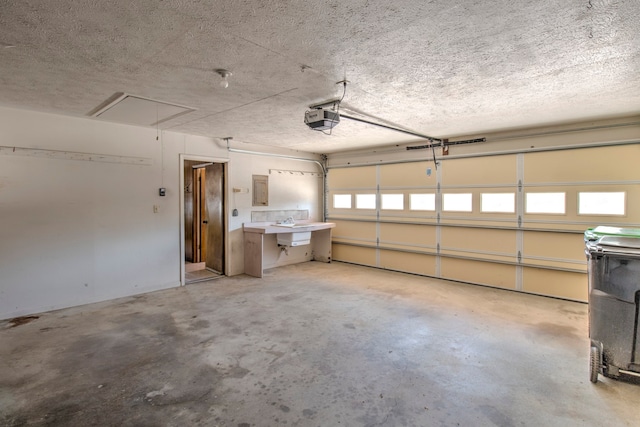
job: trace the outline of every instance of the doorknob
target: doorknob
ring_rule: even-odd
[[[202,223],[204,224],[208,224],[208,221],[207,220],[203,220]]]

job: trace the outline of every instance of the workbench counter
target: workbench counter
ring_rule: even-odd
[[[335,227],[335,223],[323,222],[299,222],[292,226],[283,224],[275,224],[272,222],[258,222],[254,223],[247,223],[242,226],[245,233],[249,232],[254,233],[271,234],[295,232],[314,231],[326,229]]]
[[[302,222],[298,223],[293,226],[285,225],[278,225],[271,222],[257,222],[243,224],[244,238],[244,247],[245,273],[255,277],[263,277],[263,272],[265,268],[270,268],[278,265],[270,265],[265,262],[265,235],[305,232],[311,232],[310,249],[310,253],[309,260],[324,262],[329,263],[331,260],[331,229],[335,227],[335,223],[321,222]],[[272,242],[273,237],[268,241]],[[308,260],[306,259],[299,262]]]

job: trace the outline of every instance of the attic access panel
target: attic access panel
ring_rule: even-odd
[[[155,126],[161,123],[195,111],[196,109],[190,107],[151,99],[124,93],[117,93],[95,109],[88,115],[98,118],[114,122],[131,124],[143,126]]]

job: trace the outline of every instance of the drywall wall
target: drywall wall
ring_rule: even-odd
[[[214,139],[104,122],[92,119],[62,116],[0,107],[0,318],[12,317],[179,286],[181,278],[180,225],[180,196],[181,154],[228,160],[227,190],[234,187],[250,188],[251,174],[268,174],[270,168],[300,170],[301,164],[315,170],[312,163],[267,156],[229,153],[225,145]],[[321,182],[317,180],[273,181],[271,209],[295,209],[301,206],[319,216],[321,202]],[[251,202],[238,197],[235,201],[240,216],[231,217],[231,196],[227,210],[229,233],[227,274],[243,274],[242,222],[250,222]],[[166,197],[160,197],[157,190],[166,187]]]
[[[233,275],[244,272],[244,256],[242,224],[252,222],[251,213],[259,211],[300,210],[308,210],[310,221],[323,221],[322,202],[322,174],[318,165],[314,162],[272,157],[268,155],[253,155],[231,152],[230,157],[230,179],[233,187],[243,190],[237,193],[229,192],[229,200],[230,210],[238,209],[238,217],[230,217],[230,233],[231,255],[234,261],[228,274]],[[269,260],[268,266],[285,265],[310,259],[308,247],[291,248],[288,254],[281,253],[274,236],[267,236],[264,247],[265,259]],[[252,206],[252,178],[253,174],[269,176],[269,206]]]

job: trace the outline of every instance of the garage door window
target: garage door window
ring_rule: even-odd
[[[350,209],[352,206],[352,199],[351,194],[335,194],[333,198],[333,206],[334,208],[343,209]]]
[[[580,192],[578,195],[578,214],[583,215],[625,215],[625,192]]]
[[[381,209],[386,210],[404,210],[404,194],[381,194]]]
[[[481,212],[492,213],[515,213],[515,193],[481,193]]]
[[[435,211],[435,194],[410,194],[410,210],[415,211]]]
[[[472,193],[444,193],[443,196],[443,211],[462,212],[472,212]]]
[[[526,205],[525,212],[528,214],[565,214],[565,192],[542,192],[540,193],[526,193]]]
[[[376,194],[356,194],[356,209],[376,209]]]

